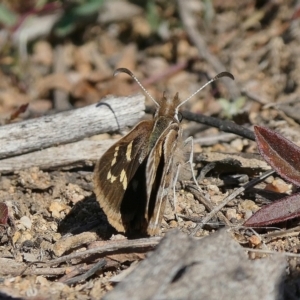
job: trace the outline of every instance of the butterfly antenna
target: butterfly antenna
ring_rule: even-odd
[[[213,82],[220,78],[224,77],[228,77],[234,80],[234,76],[231,73],[227,72],[222,72],[218,74],[215,77],[210,80],[200,88],[191,95],[185,100],[178,105],[176,109],[176,113],[178,113],[178,110],[180,106],[181,106],[193,97],[208,85]]]
[[[154,103],[159,107],[160,105],[158,103],[150,94],[141,83],[137,78],[129,69],[125,68],[119,68],[115,70],[113,75],[115,76],[119,74],[120,73],[125,73],[132,77],[140,87]]]

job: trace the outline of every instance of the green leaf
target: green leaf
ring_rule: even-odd
[[[155,32],[157,31],[161,22],[157,9],[157,8],[154,1],[152,0],[147,2],[146,15],[147,20],[150,25],[152,31]]]
[[[233,102],[232,102],[224,98],[221,98],[217,100],[220,105],[222,108],[222,115],[230,119],[235,115],[239,113],[240,109],[245,105],[245,101],[246,101],[245,97],[240,97]]]
[[[103,5],[105,0],[88,0],[90,1],[86,1],[85,3],[78,6],[74,7],[73,11],[74,15],[79,16],[77,17],[83,16],[87,16],[93,14],[99,10],[102,5]]]
[[[6,26],[10,27],[16,24],[18,17],[18,15],[14,13],[14,12],[10,10],[2,4],[0,4],[0,23],[4,24]]]
[[[63,37],[71,33],[76,27],[76,18],[73,14],[69,13],[68,13],[63,16],[62,17],[55,26],[54,31],[55,34],[60,37]]]

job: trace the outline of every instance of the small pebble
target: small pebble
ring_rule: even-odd
[[[171,228],[176,228],[177,226],[177,222],[175,220],[171,220],[173,221],[170,221],[169,226]]]
[[[245,200],[241,202],[239,206],[240,206],[240,209],[244,210],[246,210],[244,211],[249,210],[253,212],[257,211],[259,208],[260,207],[256,205],[254,201],[250,200]]]
[[[287,193],[292,191],[292,184],[288,184],[280,178],[276,178],[273,182],[266,185],[265,189],[267,190],[276,192],[281,193]]]
[[[19,222],[23,225],[28,229],[30,230],[32,226],[32,222],[31,221],[27,216],[23,216],[23,218],[22,216]]]
[[[228,208],[230,209],[227,209],[226,214],[227,219],[229,220],[233,219],[237,219],[237,214],[236,209],[232,208]]]
[[[261,238],[259,236],[253,235],[249,238],[249,243],[250,241],[251,245],[256,247],[257,246],[261,244]]]

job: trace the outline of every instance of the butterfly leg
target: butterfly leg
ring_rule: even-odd
[[[194,173],[193,164],[194,146],[193,141],[193,137],[188,137],[184,142],[184,147],[189,146],[190,155],[189,156],[189,160],[185,163],[188,164],[189,164],[189,168],[191,172],[193,180],[197,188],[197,189],[202,196],[202,197],[206,202],[210,203],[211,201],[209,195],[204,192],[199,185]]]
[[[170,200],[170,204],[174,212],[175,220],[178,221],[178,217],[176,211],[177,201],[176,188],[176,184],[178,180],[180,169],[180,165],[178,162],[178,165],[176,167],[176,172],[173,181],[173,188],[172,186],[173,192],[173,200]]]
[[[187,146],[189,146],[189,151],[190,155],[189,156],[189,160],[185,163],[189,165],[192,177],[194,182],[197,187],[198,190],[202,192],[202,190],[197,181],[195,176],[193,166],[194,148],[193,137],[189,136],[184,142],[184,149]]]
[[[195,176],[193,168],[193,139],[194,138],[190,137],[183,142],[183,150],[184,154],[189,154],[188,160],[186,162],[184,158],[184,160],[180,162],[178,161],[174,168],[176,168],[175,177],[174,175],[173,182],[173,196],[171,200],[170,198],[170,204],[173,211],[174,211],[175,219],[178,220],[178,217],[176,211],[177,203],[176,188],[176,184],[178,180],[183,179],[181,174],[180,176],[180,174],[181,170],[184,174],[188,171],[189,174],[191,172],[192,177],[195,184],[196,185],[199,192],[203,193],[201,188],[198,183]],[[188,175],[189,177],[188,178],[190,179],[190,175]],[[184,166],[187,165],[187,167]]]

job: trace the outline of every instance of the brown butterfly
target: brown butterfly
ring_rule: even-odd
[[[149,235],[156,235],[160,233],[160,228],[170,188],[175,186],[177,178],[175,171],[179,163],[175,156],[181,144],[182,132],[178,115],[178,108],[210,83],[221,77],[227,77],[234,79],[233,75],[227,72],[222,72],[208,82],[187,99],[180,103],[178,92],[173,99],[166,98],[164,94],[160,101],[155,101],[129,69],[121,68],[115,71],[114,75],[122,72],[128,74],[136,81],[152,100],[157,108],[153,119],[142,121],[138,124],[125,136],[108,149],[96,164],[94,175],[95,194],[100,205],[106,215],[109,222],[117,231],[131,233],[136,232],[145,233]]]

